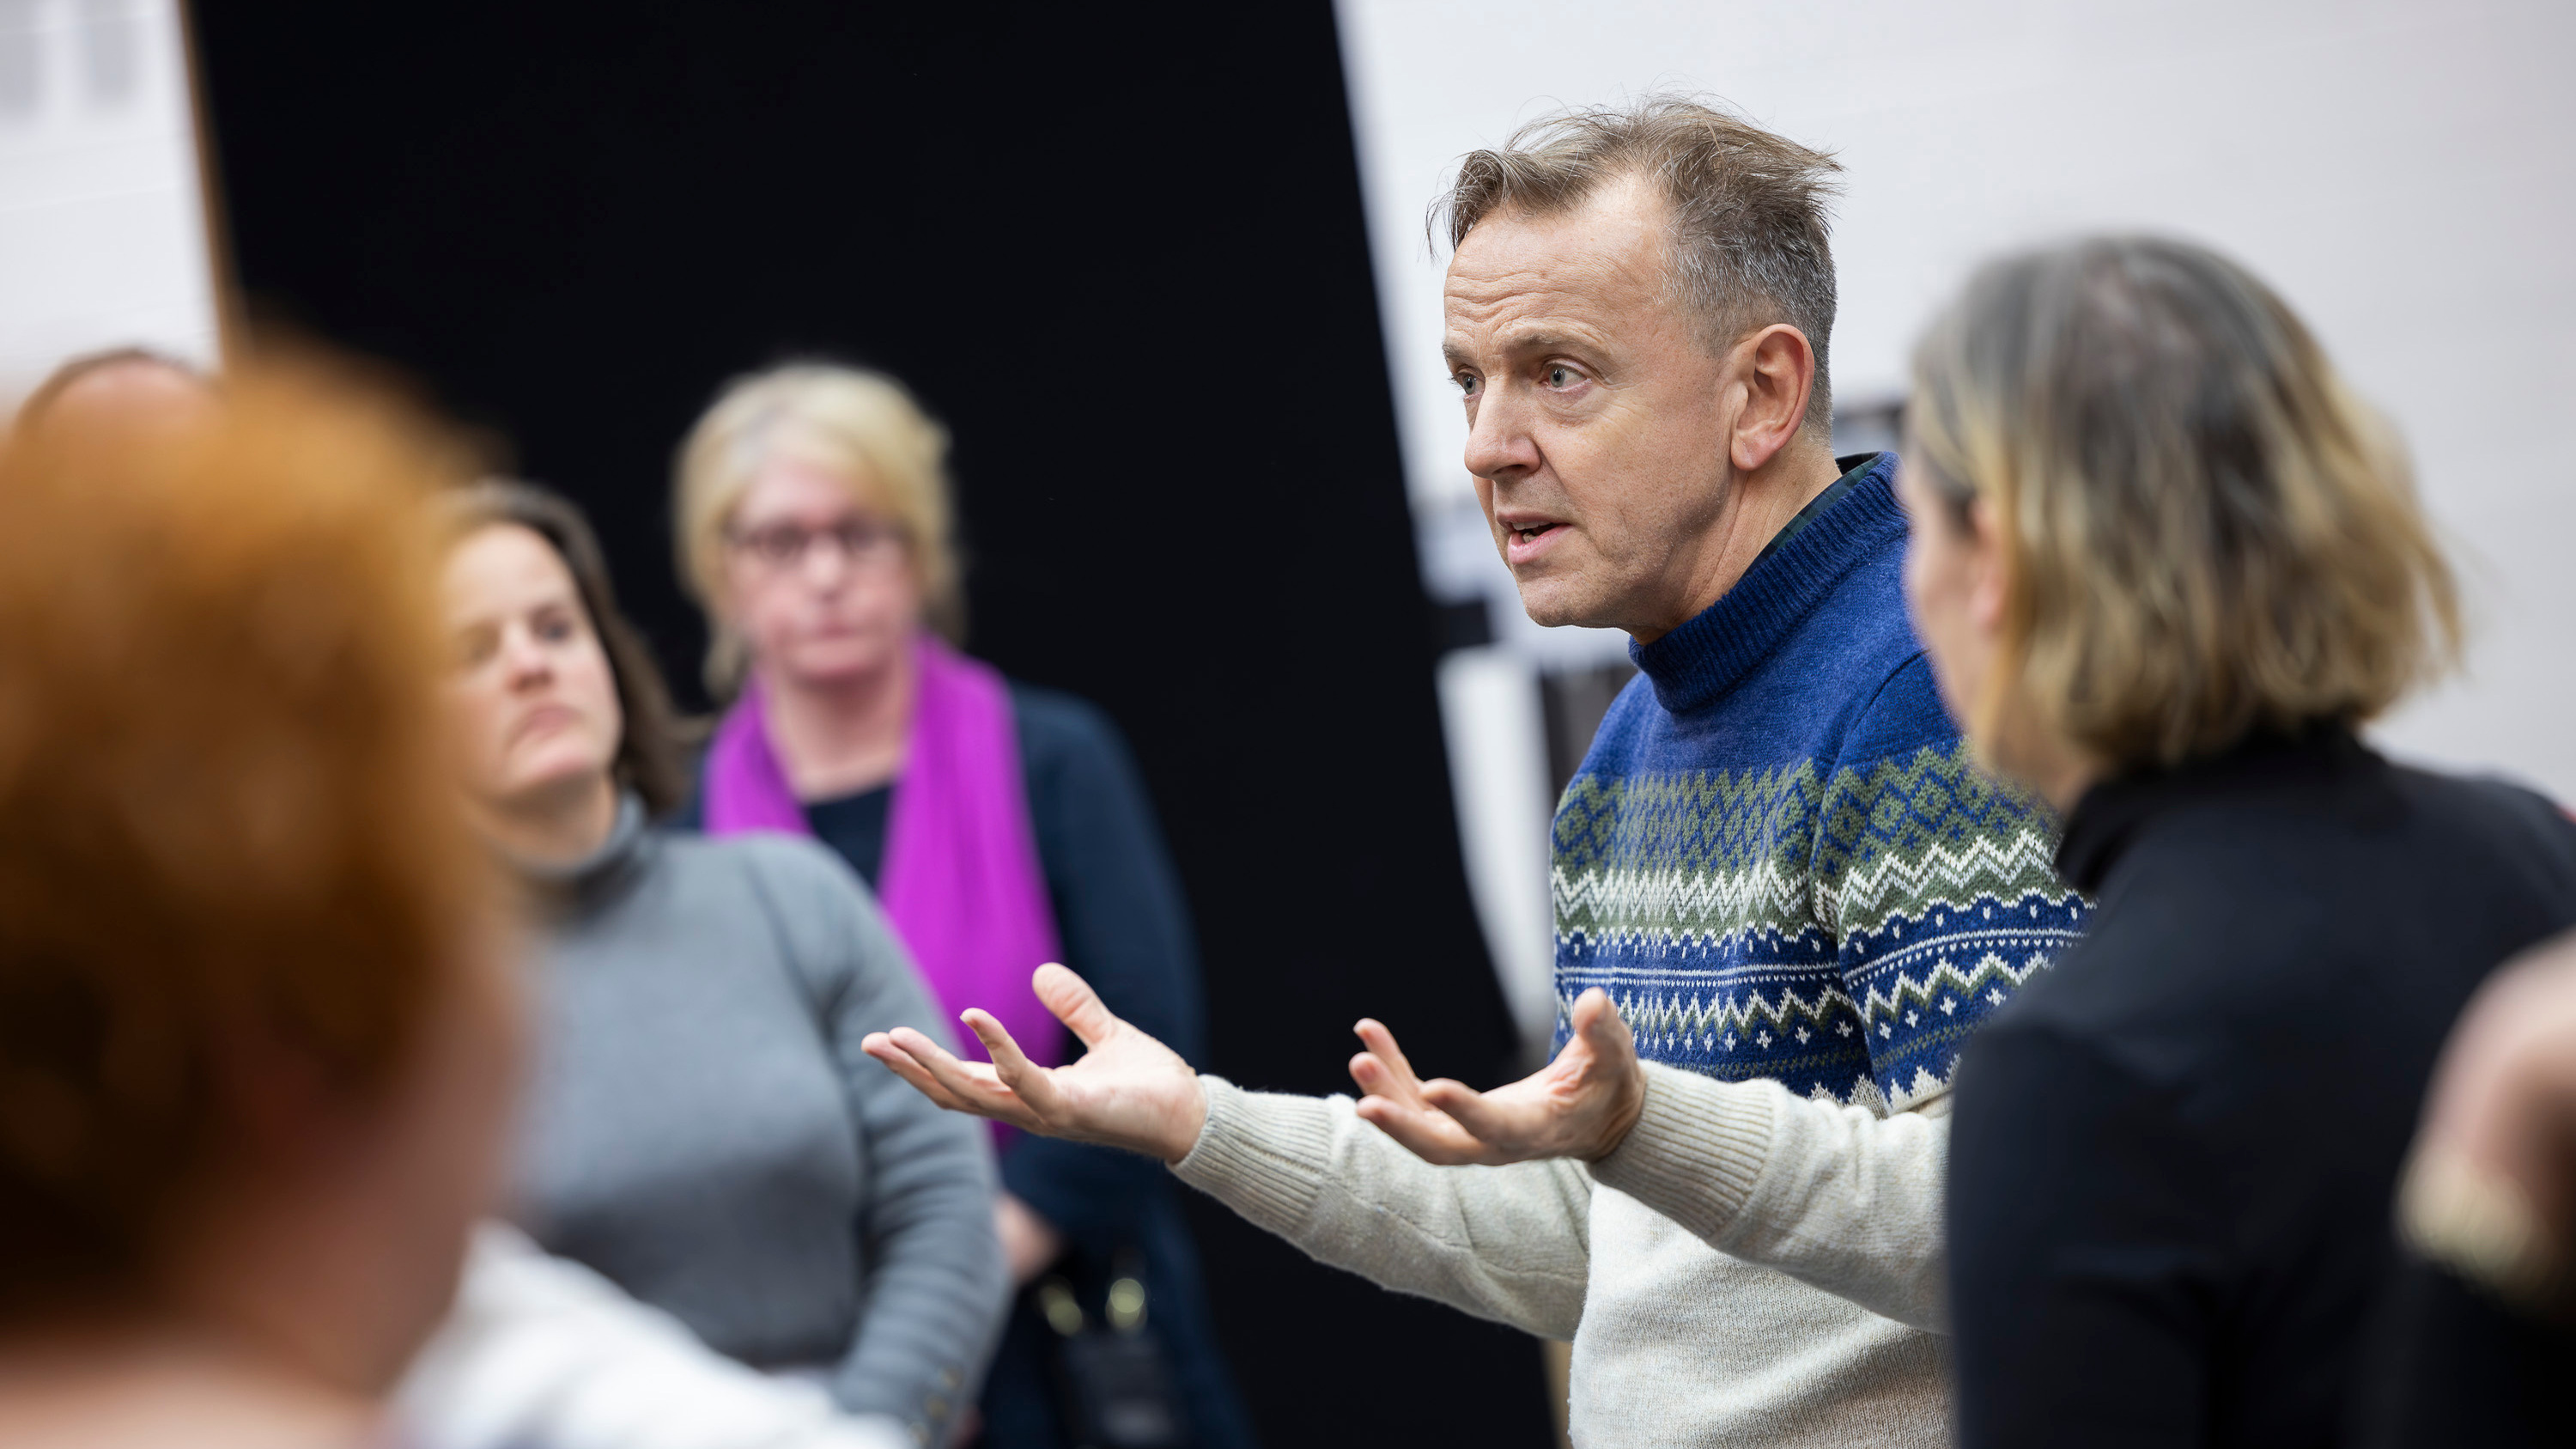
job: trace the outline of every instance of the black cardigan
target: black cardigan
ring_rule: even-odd
[[[2061,873],[2100,904],[2086,940],[2030,983],[1966,1050],[1957,1078],[1948,1207],[1961,1443],[1969,1449],[2031,1444],[2298,1446],[2330,1442],[2343,1428],[2362,1331],[2395,1268],[2390,1200],[2436,1053],[2470,992],[2503,958],[2576,920],[2576,824],[2528,791],[2397,768],[2339,730],[2298,742],[2262,741],[2179,771],[2096,786],[2070,817],[2058,857]]]

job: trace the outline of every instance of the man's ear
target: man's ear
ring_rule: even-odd
[[[1804,422],[1815,374],[1815,355],[1809,342],[1796,327],[1773,323],[1738,344],[1735,354],[1745,401],[1730,438],[1730,461],[1739,472],[1751,472],[1765,465],[1796,436]]]

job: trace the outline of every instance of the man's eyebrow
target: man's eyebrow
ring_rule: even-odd
[[[1513,335],[1507,340],[1507,349],[1514,354],[1523,354],[1553,352],[1573,352],[1589,354],[1598,351],[1597,340],[1569,333],[1544,331],[1534,331]]]
[[[1565,352],[1597,357],[1602,350],[1599,340],[1571,332],[1540,330],[1510,334],[1502,340],[1502,350],[1509,356],[1524,357],[1534,354]],[[1472,358],[1454,342],[1443,342],[1442,356],[1452,372],[1473,366]]]

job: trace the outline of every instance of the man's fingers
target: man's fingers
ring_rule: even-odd
[[[1364,1052],[1354,1056],[1349,1063],[1349,1073],[1364,1094],[1393,1098],[1401,1095],[1392,1072],[1373,1054]]]
[[[1409,1103],[1417,1101],[1421,1084],[1410,1063],[1387,1028],[1376,1020],[1364,1018],[1353,1029],[1369,1052],[1391,1075],[1395,1096]]]
[[[963,1062],[931,1039],[912,1029],[898,1027],[888,1037],[958,1103],[956,1110],[996,1118],[1033,1131],[1044,1131],[1044,1125],[1010,1087],[1000,1081],[996,1069],[987,1064]]]
[[[1370,1096],[1357,1104],[1357,1114],[1424,1160],[1437,1165],[1467,1165],[1488,1161],[1486,1148],[1451,1119],[1439,1113],[1397,1102],[1382,1096]]]
[[[1051,1074],[1031,1063],[1002,1024],[982,1009],[970,1008],[960,1018],[984,1045],[998,1079],[1041,1119],[1052,1117],[1059,1100]]]
[[[943,1086],[914,1058],[893,1043],[886,1033],[872,1033],[862,1040],[862,1050],[942,1109],[981,1116],[974,1107],[961,1100]]]
[[[1424,1085],[1422,1096],[1426,1107],[1455,1121],[1464,1135],[1484,1145],[1506,1146],[1525,1133],[1525,1128],[1485,1095],[1451,1079],[1439,1079]]]
[[[1045,963],[1034,972],[1031,984],[1040,1001],[1087,1046],[1096,1045],[1120,1024],[1081,977],[1059,963]]]
[[[1349,1064],[1350,1074],[1363,1092],[1393,1101],[1411,1109],[1419,1109],[1422,1105],[1420,1086],[1409,1071],[1391,1066],[1376,1054],[1364,1052],[1353,1057]]]
[[[1586,991],[1576,1002],[1571,1021],[1575,1033],[1584,1038],[1597,1057],[1606,1060],[1616,1060],[1634,1055],[1634,1038],[1604,990],[1594,987]]]

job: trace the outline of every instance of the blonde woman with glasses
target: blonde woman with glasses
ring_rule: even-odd
[[[1073,963],[1120,1012],[1196,1057],[1202,1032],[1197,961],[1184,899],[1139,778],[1114,725],[1074,697],[1015,683],[959,651],[965,624],[943,430],[893,378],[845,367],[799,363],[735,381],[701,419],[681,450],[675,518],[682,572],[713,625],[707,682],[729,707],[704,758],[694,812],[710,834],[773,830],[821,839],[868,881],[950,1017],[970,1004],[990,1007],[1050,1062],[1069,1052],[1068,1038],[1028,985],[1039,962]],[[1167,1177],[1154,1162],[1107,1148],[998,1132],[1002,1183],[994,1216],[1020,1299],[983,1394],[983,1442],[998,1449],[1152,1439],[1133,1426],[1159,1423],[1172,1441],[1212,1448],[1252,1442],[1206,1315],[1194,1249]],[[1134,1359],[1127,1370],[1106,1367],[1103,1351]]]
[[[2576,918],[2576,825],[2529,791],[2393,766],[2356,732],[2453,656],[2455,592],[2392,439],[2347,391],[2308,330],[2269,288],[2229,260],[2181,242],[2097,239],[2004,260],[1981,272],[1919,350],[1901,495],[1912,521],[1907,595],[1943,692],[1985,762],[2066,811],[2059,870],[2099,904],[2086,938],[1999,1014],[1963,1057],[1953,1126],[1948,1219],[1960,1439],[1965,1446],[2327,1444],[2345,1427],[2368,1324],[2395,1260],[2390,1195],[2446,1028],[2492,967]]]

